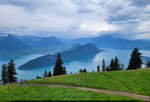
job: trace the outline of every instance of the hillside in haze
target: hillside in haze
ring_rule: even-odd
[[[68,47],[63,44],[59,39],[54,36],[48,37],[32,36],[22,36],[11,34],[1,34],[0,39],[0,56],[4,58],[5,60],[5,58],[9,58],[9,60],[11,56],[11,58],[18,57],[28,55],[34,54],[45,53],[56,53],[58,51],[62,51],[66,49],[68,49]]]
[[[93,57],[102,50],[98,49],[97,47],[92,44],[84,44],[86,45],[82,45],[74,46],[68,50],[64,51],[65,52],[61,52],[64,62],[69,62],[75,60],[82,60],[86,59],[87,60],[89,58]],[[41,67],[53,65],[56,59],[56,56],[59,54],[57,53],[53,55],[48,55],[37,58],[30,61],[24,64],[19,67],[21,69],[25,69],[32,68]]]
[[[7,52],[18,51],[28,49],[32,47],[22,41],[18,39],[17,39],[14,37],[10,35],[7,36],[4,36],[0,37],[0,52],[4,52],[2,51]]]
[[[83,44],[88,43],[92,43],[99,47],[106,48],[121,49],[130,49],[130,50],[137,47],[137,48],[141,49],[148,50],[150,49],[150,40],[129,40],[121,38],[114,37],[110,35],[104,35],[102,36],[90,38],[82,38],[74,40],[73,43],[79,43]]]
[[[35,45],[33,44],[39,41],[43,38],[45,37],[36,36],[30,35],[18,36],[20,35],[11,35],[18,39],[22,41],[27,44],[31,45]]]
[[[43,38],[35,43],[35,46],[39,48],[53,48],[62,47],[63,45],[63,43],[58,39],[54,36],[50,36],[52,37],[47,37]]]

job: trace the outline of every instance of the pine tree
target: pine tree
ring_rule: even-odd
[[[50,77],[52,76],[51,71],[49,71],[47,76]]]
[[[97,72],[100,72],[100,65],[98,65],[97,68]]]
[[[8,79],[7,76],[7,67],[5,63],[3,66],[2,64],[2,75],[1,73],[2,77],[1,75],[2,79],[2,83],[5,84],[9,81],[6,80]]]
[[[84,68],[83,71],[85,74],[87,72],[86,68]]]
[[[38,76],[35,77],[38,79],[42,79],[42,77]]]
[[[103,58],[102,65],[102,71],[106,71],[106,69],[105,60]]]
[[[138,48],[134,48],[134,50],[132,51],[130,60],[128,66],[127,70],[128,68],[128,70],[133,69],[140,69],[143,63],[142,62],[141,55],[143,54],[140,53]]]
[[[110,71],[110,69],[108,65],[107,64],[106,71]]]
[[[63,64],[63,60],[61,54],[58,54],[56,59],[55,66],[53,72],[53,74],[54,76],[61,75],[65,74],[66,72],[66,70],[64,70]],[[64,73],[64,72],[65,72],[65,73]]]
[[[110,63],[110,71],[113,71],[114,67],[114,60],[112,59]]]
[[[147,61],[146,67],[148,67],[146,68],[150,67],[150,61]]]
[[[79,73],[83,73],[83,70],[81,69],[80,68]]]
[[[47,70],[46,69],[43,75],[44,78],[47,78],[48,76]]]
[[[114,68],[113,70],[122,70],[120,69],[119,58],[118,60],[117,55],[114,60],[114,64],[113,67],[114,65],[113,69]]]
[[[15,65],[13,60],[11,59],[9,63],[8,64],[7,69],[8,67],[7,77],[8,75],[7,79],[8,77],[8,82],[13,83],[11,82],[16,82],[17,80],[16,74],[17,76]]]
[[[63,66],[62,74],[67,74],[66,68],[64,67]]]

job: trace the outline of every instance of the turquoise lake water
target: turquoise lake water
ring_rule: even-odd
[[[125,66],[126,67],[127,67],[129,60],[131,52],[131,50],[121,50],[107,49],[103,49],[106,51],[101,52],[96,55],[95,56],[94,58],[89,61],[78,61],[80,60],[69,62],[71,63],[64,63],[64,66],[66,66],[67,72],[70,73],[70,72],[77,73],[81,68],[85,68],[90,72],[94,70],[95,71],[96,71],[96,67],[97,65],[101,65],[102,63],[102,59],[104,58],[106,62],[106,64],[109,64],[111,59],[115,57],[115,56],[119,56],[118,57],[120,61],[120,64],[124,64]],[[17,76],[19,80],[24,79],[24,80],[28,80],[36,77],[37,75],[42,76],[45,70],[52,71],[53,71],[53,65],[45,67],[33,69],[27,70],[23,70],[17,69],[17,67],[32,59],[42,56],[44,55],[42,54],[32,54],[34,55],[30,55],[23,57],[22,57],[15,59],[16,69],[18,74]],[[150,50],[143,50],[139,51],[141,52],[143,56],[145,56],[150,57]],[[0,57],[1,61],[0,59],[0,65],[5,64],[7,64],[10,59],[8,59],[2,60]],[[0,70],[1,72],[1,68]]]

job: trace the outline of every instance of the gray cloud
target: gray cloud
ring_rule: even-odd
[[[40,35],[44,36],[55,35],[61,37],[67,37],[71,38],[95,36],[105,33],[111,34],[113,32],[120,32],[121,35],[135,39],[136,38],[144,38],[146,34],[150,34],[148,28],[150,19],[150,1],[148,0],[111,0],[55,0],[2,0],[0,2],[0,31],[6,33],[25,34],[29,34]],[[144,37],[141,35],[144,34]],[[145,31],[145,33],[142,32]],[[147,23],[144,22],[149,22]]]
[[[150,0],[132,0],[132,4],[138,6],[145,6],[150,4]]]

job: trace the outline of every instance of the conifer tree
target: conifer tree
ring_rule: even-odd
[[[120,69],[119,58],[118,60],[117,55],[114,60],[114,66],[113,64],[114,68],[113,70],[122,70]]]
[[[106,71],[106,69],[105,60],[103,58],[102,65],[102,71]]]
[[[146,67],[148,67],[146,68],[150,67],[150,61],[147,61]]]
[[[54,77],[55,76],[59,75],[63,75],[63,74],[67,73],[65,67],[63,67],[63,60],[61,54],[58,54],[56,59],[55,66],[53,72]]]
[[[98,65],[97,68],[97,72],[100,72],[100,65]]]
[[[83,71],[85,74],[87,72],[86,68],[84,68]]]
[[[42,79],[42,77],[38,76],[35,77],[38,79]]]
[[[87,71],[85,67],[84,69],[80,69],[79,72],[80,73],[86,73]]]
[[[79,73],[83,73],[83,70],[81,69],[80,68]]]
[[[44,78],[47,78],[48,77],[48,73],[46,69],[43,75]]]
[[[113,71],[114,67],[114,60],[112,59],[110,63],[110,71]]]
[[[2,77],[1,75],[2,81],[2,83],[5,84],[9,81],[6,80],[8,79],[7,76],[7,67],[5,63],[3,66],[2,64],[2,75],[1,73]]]
[[[49,71],[47,76],[50,77],[52,76],[51,71]]]
[[[11,82],[16,82],[17,80],[16,74],[17,76],[15,65],[13,60],[11,59],[9,63],[8,64],[7,68],[8,68],[7,74],[8,78],[7,76],[8,80],[7,78],[8,82],[13,83]]]
[[[143,54],[140,53],[138,48],[134,48],[134,50],[132,51],[130,60],[128,66],[127,70],[128,68],[128,70],[133,69],[140,69],[143,63],[142,62],[141,55]]]
[[[66,68],[64,66],[62,72],[63,74],[67,74]]]
[[[110,69],[108,65],[107,64],[106,71],[110,71]]]

